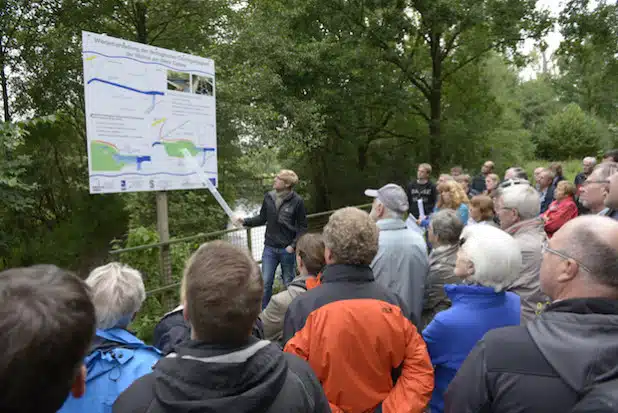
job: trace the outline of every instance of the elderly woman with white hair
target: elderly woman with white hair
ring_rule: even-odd
[[[152,372],[152,367],[161,356],[158,350],[145,344],[126,329],[141,306],[146,296],[141,274],[136,269],[117,263],[110,263],[92,271],[86,280],[91,292],[96,314],[97,328],[93,343],[84,362],[87,369],[86,385],[88,390],[82,398],[77,399],[71,396],[66,401],[59,413],[79,412],[100,413],[111,412],[111,407],[117,397],[136,380],[146,374]]]
[[[520,275],[522,259],[517,242],[508,234],[495,227],[483,225],[473,225],[465,228],[461,236],[454,273],[464,281],[461,285],[445,285],[445,292],[453,304],[450,308],[437,314],[433,320],[424,330],[423,334],[435,371],[435,386],[430,405],[431,413],[442,412],[444,408],[444,393],[459,368],[474,346],[486,332],[496,328],[520,324],[520,299],[516,294],[504,291]]]

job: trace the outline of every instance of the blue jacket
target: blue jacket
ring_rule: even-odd
[[[153,347],[148,346],[136,337],[124,329],[115,328],[106,330],[97,330],[94,346],[83,362],[87,368],[86,392],[82,398],[76,399],[70,395],[58,413],[111,413],[113,404],[118,396],[137,379],[151,372],[154,365],[161,357],[160,352]]]
[[[445,285],[445,291],[453,305],[448,309],[438,313],[434,319],[425,329],[423,333],[435,372],[435,386],[430,405],[431,413],[444,412],[444,393],[461,365],[477,342],[489,331],[496,328],[520,324],[520,299],[516,294],[509,292],[495,292],[493,288],[474,285],[465,285]]]

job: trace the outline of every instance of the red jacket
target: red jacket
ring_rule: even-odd
[[[550,238],[557,231],[568,221],[578,216],[578,208],[572,197],[569,197],[560,201],[553,201],[543,216],[545,223],[544,227],[546,232]]]

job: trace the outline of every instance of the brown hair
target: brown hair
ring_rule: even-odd
[[[0,321],[2,354],[0,358],[0,404],[2,412],[30,412],[53,413],[62,407],[79,372],[95,332],[96,316],[87,285],[75,275],[52,265],[38,265],[32,267],[11,269],[0,273]]]
[[[486,221],[492,219],[494,215],[494,204],[492,198],[486,195],[477,195],[472,198],[470,202],[471,207],[479,208],[480,213],[482,221]]]
[[[466,174],[463,174],[456,176],[454,179],[456,182],[461,184],[463,182],[470,183],[470,175]]]
[[[263,283],[258,266],[245,250],[223,241],[213,241],[202,245],[188,260],[184,274],[186,310],[196,338],[201,341],[209,343],[236,345],[246,342],[254,323],[260,312],[263,292]]]
[[[338,210],[330,216],[329,221],[323,229],[323,234],[325,246],[330,249],[333,255],[333,260],[338,264],[361,265],[370,265],[378,250],[378,242],[379,232],[376,224],[370,217],[368,213],[357,208],[351,207],[347,207]]]
[[[564,192],[566,196],[573,196],[575,195],[577,190],[574,184],[568,181],[561,181],[557,184],[556,189],[562,189]]]
[[[439,193],[448,192],[451,194],[451,198],[449,204],[444,203],[442,196],[440,196],[438,202],[437,207],[440,209],[444,207],[453,209],[457,209],[461,204],[468,204],[469,202],[468,198],[463,189],[462,186],[453,180],[452,180],[441,183],[437,188]]]
[[[324,251],[325,247],[322,235],[314,233],[308,233],[301,236],[297,242],[296,251],[310,275],[316,275],[321,272],[321,271],[325,265]]]

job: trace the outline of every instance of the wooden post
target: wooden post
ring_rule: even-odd
[[[159,234],[160,242],[169,242],[169,236],[168,205],[167,193],[159,190],[156,194],[157,222],[157,230]],[[164,285],[169,285],[173,283],[171,263],[170,250],[169,245],[164,245],[160,247],[160,270],[162,279]],[[172,302],[172,294],[166,292],[163,296],[163,305],[167,311],[174,307],[177,303]]]

